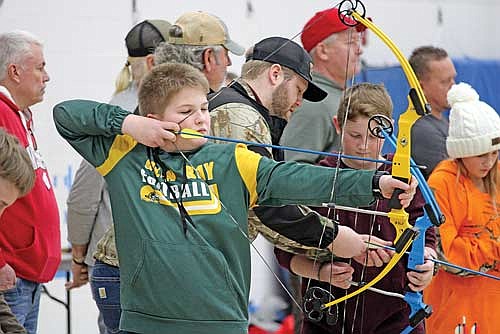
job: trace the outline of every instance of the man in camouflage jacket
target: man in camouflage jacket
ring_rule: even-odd
[[[243,65],[241,78],[219,92],[209,95],[209,107],[211,114],[211,133],[215,136],[224,137],[266,144],[278,144],[285,125],[286,119],[301,102],[303,93],[307,100],[307,91],[298,85],[294,77],[300,77],[300,69],[296,67],[284,57],[287,47],[283,47],[273,54],[273,46],[280,47],[279,43],[284,43],[293,48],[296,53],[295,66],[299,62],[306,66],[311,66],[309,57],[305,51],[295,43],[280,38],[272,37],[258,43],[247,52],[247,62]],[[308,227],[317,224],[326,225],[325,234],[326,239],[334,237],[336,227],[332,221],[312,211],[304,206],[290,205],[281,207],[258,207],[249,212],[249,226],[248,237],[252,242],[260,232],[266,239],[278,247],[289,252],[313,256],[318,251],[329,253],[328,251],[300,244],[283,236],[261,223],[261,220],[268,220],[295,222],[303,222],[300,227],[307,234]],[[279,161],[283,160],[283,151],[267,149],[250,145],[249,149]],[[279,84],[274,80],[284,75],[284,81]],[[317,96],[310,99],[317,101]]]

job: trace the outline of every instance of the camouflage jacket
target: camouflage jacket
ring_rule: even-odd
[[[232,102],[218,106],[214,109],[210,110],[211,120],[211,133],[215,136],[230,138],[259,143],[272,144],[271,130],[269,125],[264,117],[250,105],[238,102],[234,103]],[[255,100],[255,96],[249,86],[242,81],[238,81],[245,89],[249,97]],[[267,149],[270,155],[272,153],[270,149]],[[221,143],[219,140],[215,142]]]
[[[96,247],[96,250],[93,255],[95,259],[105,263],[119,268],[119,264],[115,240],[114,226],[111,226],[103,236],[98,243]]]
[[[219,106],[210,110],[211,118],[211,133],[215,136],[230,138],[260,143],[271,144],[272,142],[271,129],[265,118],[254,108],[248,104],[231,102]],[[329,257],[330,253],[328,250],[305,246],[287,238],[274,231],[262,223],[253,211],[254,210],[250,210],[248,224],[248,240],[253,241],[260,232],[265,238],[279,248],[288,252],[296,254],[304,254],[314,259],[319,252],[319,256]],[[257,100],[251,88],[245,82],[240,79],[238,82],[252,99]],[[333,226],[333,222],[330,219],[320,216],[320,221],[328,226]],[[307,206],[299,206],[301,212],[305,215],[312,212]],[[270,156],[272,153],[270,149],[266,149]]]

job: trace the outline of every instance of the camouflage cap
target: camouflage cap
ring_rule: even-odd
[[[189,12],[184,14],[176,20],[176,22],[170,28],[168,39],[168,42],[172,44],[189,45],[203,46],[214,45],[221,45],[234,54],[240,56],[244,54],[245,49],[240,45],[230,39],[227,27],[221,19],[214,15],[200,11],[195,12]]]

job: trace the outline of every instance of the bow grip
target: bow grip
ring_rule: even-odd
[[[402,189],[395,189],[389,201],[389,207],[392,209],[400,209],[403,207],[402,206],[398,197],[400,197],[398,196],[404,192],[404,190]],[[394,178],[408,184],[409,183],[409,179],[400,177],[394,177],[393,175],[393,179]]]

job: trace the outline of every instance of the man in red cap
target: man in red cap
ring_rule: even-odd
[[[309,52],[313,60],[313,82],[328,93],[327,98],[317,103],[304,101],[301,107],[294,112],[285,129],[281,138],[282,145],[329,152],[338,149],[340,141],[333,126],[332,121],[337,112],[338,105],[347,81],[360,71],[361,40],[360,25],[355,28],[347,26],[340,20],[338,8],[331,8],[316,13],[305,25],[302,31],[301,40],[305,50]],[[306,154],[298,152],[285,151],[285,160],[291,160],[312,163],[318,162],[322,157],[318,155]]]

